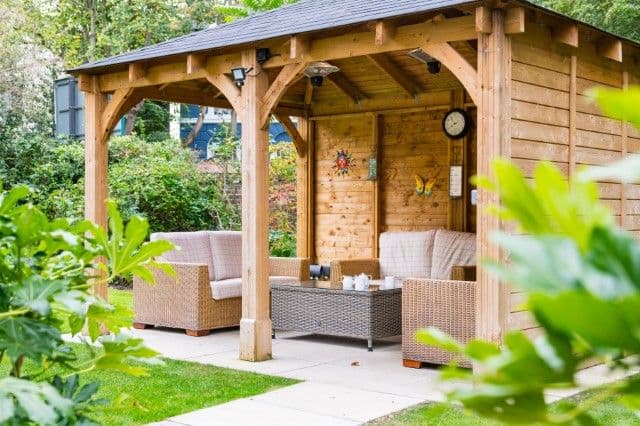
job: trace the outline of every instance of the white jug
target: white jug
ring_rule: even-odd
[[[347,275],[343,276],[343,283],[342,281],[343,286],[343,290],[353,290],[354,288],[354,277],[352,276]]]
[[[359,291],[365,291],[369,289],[369,285],[371,277],[363,273],[362,273],[355,278],[355,289]]]

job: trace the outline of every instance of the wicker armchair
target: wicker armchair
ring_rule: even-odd
[[[134,327],[140,329],[152,326],[156,326],[185,329],[188,335],[201,336],[208,334],[212,329],[239,326],[242,308],[241,297],[241,256],[235,255],[240,249],[241,235],[237,232],[206,232],[154,234],[151,239],[168,239],[183,248],[165,254],[163,260],[174,267],[178,277],[171,277],[159,270],[154,271],[156,285],[150,285],[135,277],[133,287],[134,299]],[[301,258],[270,258],[270,281],[275,283],[298,282],[309,279],[309,260]],[[222,247],[211,241],[218,237],[226,246]],[[212,255],[212,247],[218,248],[223,254]]]

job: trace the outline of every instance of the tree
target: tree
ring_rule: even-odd
[[[495,180],[477,178],[478,185],[499,194],[502,203],[493,209],[503,220],[514,222],[518,235],[497,234],[493,239],[509,254],[509,266],[490,261],[486,266],[504,281],[512,284],[526,294],[525,305],[541,327],[541,336],[533,340],[520,330],[507,333],[502,346],[476,339],[463,346],[435,328],[419,331],[418,340],[469,358],[477,367],[477,374],[457,369],[453,364],[442,372],[443,377],[473,380],[474,388],[455,389],[448,396],[481,415],[515,423],[553,422],[567,424],[575,420],[582,424],[594,424],[587,411],[595,405],[611,397],[637,412],[640,408],[640,376],[636,375],[594,389],[587,398],[574,405],[569,404],[554,412],[545,404],[544,393],[545,389],[575,387],[577,370],[586,362],[604,362],[611,371],[627,371],[640,365],[640,243],[629,233],[619,229],[613,216],[606,206],[599,202],[597,182],[637,183],[640,179],[640,157],[636,155],[611,166],[585,168],[569,183],[552,163],[542,162],[537,166],[532,181],[527,180],[523,172],[507,160],[497,160],[494,164]],[[605,113],[614,118],[630,122],[640,129],[640,88],[632,88],[627,92],[610,89],[598,89],[592,93]]]
[[[217,6],[216,11],[223,17],[225,22],[229,22],[238,19],[246,17],[256,13],[262,12],[278,8],[288,4],[291,4],[297,2],[297,0],[239,0],[234,4]]]
[[[640,0],[604,0],[594,1],[586,0],[582,1],[566,0],[536,0],[536,3],[572,17],[609,31],[640,42],[640,28],[638,25],[640,18]]]

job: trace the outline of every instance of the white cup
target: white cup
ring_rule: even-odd
[[[396,288],[395,287],[395,277],[393,276],[386,276],[384,280],[384,289],[388,289],[387,290]]]
[[[354,280],[353,276],[345,275],[343,278],[342,284],[343,286],[343,290],[353,290],[354,288]]]

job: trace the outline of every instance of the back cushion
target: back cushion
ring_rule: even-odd
[[[234,278],[240,278],[242,274],[242,233],[234,231],[215,231],[210,233],[211,247],[215,273],[214,280],[216,281]]]
[[[405,278],[409,277],[424,278],[430,278],[432,264],[431,264],[433,241],[436,232],[432,230],[424,232],[388,232],[380,234],[380,271],[381,277],[390,276]]]
[[[433,257],[431,275],[432,279],[450,280],[451,276],[451,270],[453,266],[467,266],[476,264],[476,234],[443,230],[438,230],[436,233],[433,246]]]
[[[197,232],[183,232],[155,233],[151,234],[150,241],[167,240],[180,248],[179,250],[172,250],[163,254],[161,259],[170,262],[174,262],[200,264],[205,264],[208,268],[209,279],[212,280],[214,276],[214,270],[210,240],[210,231],[201,231]]]

